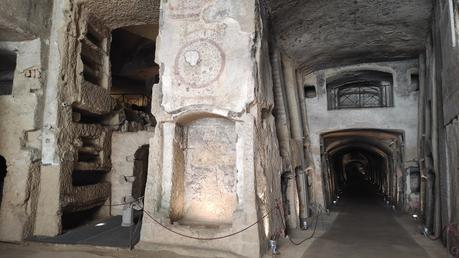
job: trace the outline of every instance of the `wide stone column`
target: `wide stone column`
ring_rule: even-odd
[[[269,99],[265,105],[272,107],[272,84],[265,93],[259,88],[258,59],[260,40],[256,38],[259,20],[256,1],[247,0],[218,1],[214,0],[172,0],[162,2],[162,17],[158,39],[156,63],[161,66],[161,83],[154,86],[152,110],[158,122],[154,137],[150,143],[150,161],[145,200],[145,211],[168,228],[189,236],[208,238],[223,236],[240,230],[260,219],[268,209],[268,185],[273,180],[270,162],[276,162],[280,169],[281,162],[277,150],[270,152],[271,145],[261,146],[259,141],[275,141],[274,120],[269,112],[261,123],[263,108],[258,99]],[[221,255],[226,256],[230,254],[253,258],[259,257],[269,231],[270,218],[241,233],[226,239],[207,241],[201,241],[184,237],[170,232],[148,217],[144,215],[142,228],[140,248],[169,248],[175,251],[200,256]],[[263,151],[260,155],[276,155],[268,161],[255,155],[257,148]],[[259,208],[257,196],[264,202],[264,208]],[[266,179],[264,172],[270,174]]]

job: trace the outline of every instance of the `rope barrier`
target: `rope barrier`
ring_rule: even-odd
[[[154,222],[171,233],[187,238],[202,241],[208,241],[219,240],[231,237],[237,235],[246,231],[258,224],[264,219],[273,213],[276,208],[279,217],[285,229],[286,223],[281,213],[279,201],[276,202],[278,203],[274,206],[265,214],[259,219],[253,223],[233,233],[221,236],[215,237],[198,237],[185,234],[174,230],[170,228],[163,224],[152,216],[148,211],[144,210],[143,209],[143,213]],[[319,217],[321,213],[320,211],[316,216],[315,223],[313,233],[308,237],[297,243],[293,241],[293,240],[289,238],[290,242],[295,245],[300,245],[306,241],[313,238],[316,232]],[[130,202],[116,204],[102,205],[105,206],[122,206],[135,203],[140,200],[144,198],[144,195]]]
[[[148,211],[144,210],[144,213],[152,220],[157,224],[165,229],[170,232],[183,237],[196,240],[203,241],[207,241],[218,240],[228,238],[239,234],[245,231],[246,231],[259,223],[265,218],[271,214],[277,207],[278,210],[278,205],[275,205],[277,206],[271,208],[267,213],[260,218],[260,219],[246,227],[233,233],[222,236],[216,237],[197,237],[184,234],[176,231],[164,225],[152,216]]]
[[[121,203],[115,204],[110,204],[102,205],[102,207],[110,207],[119,206],[123,206],[135,203],[140,200],[144,198],[144,196],[137,198],[130,202]]]

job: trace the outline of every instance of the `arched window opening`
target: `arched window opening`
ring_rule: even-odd
[[[393,106],[393,77],[390,73],[375,71],[355,71],[341,74],[327,79],[328,110],[355,108],[372,108],[389,107]]]

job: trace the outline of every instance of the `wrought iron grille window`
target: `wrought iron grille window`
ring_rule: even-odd
[[[336,83],[327,84],[328,106],[328,110],[352,108],[369,108],[388,107],[393,106],[392,99],[392,81],[385,78],[373,78],[374,74],[370,78],[367,73],[366,76],[361,76],[362,73],[357,74],[348,79],[342,78]],[[370,72],[372,73],[380,73],[378,72]]]

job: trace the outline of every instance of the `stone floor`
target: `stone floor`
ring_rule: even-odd
[[[348,193],[340,199],[339,208],[338,206],[339,213],[330,230],[317,239],[307,250],[303,257],[326,258],[332,257],[339,258],[366,258],[370,257],[375,258],[431,258],[427,252],[412,236],[404,227],[397,222],[394,212],[389,208],[384,206],[383,200],[382,200],[372,193],[368,193],[360,188]],[[444,252],[441,257],[446,257]]]
[[[61,235],[54,237],[31,237],[28,241],[59,244],[68,244],[87,245],[113,247],[128,248],[139,242],[140,236],[140,231],[141,223],[132,225],[132,227],[122,227],[122,216],[114,216],[109,218],[91,222],[86,225],[70,230]]]
[[[275,257],[280,258],[391,258],[441,258],[446,257],[445,248],[437,241],[431,241],[419,234],[419,223],[408,216],[393,212],[389,207],[385,207],[380,197],[367,188],[352,187],[341,198],[331,214],[319,217],[317,231],[313,238],[298,246],[292,245],[286,238],[279,241],[281,254]],[[27,242],[21,245],[7,244],[0,244],[0,257],[19,258],[103,258],[193,258],[190,256],[181,256],[167,251],[151,251],[133,250],[76,245],[61,245]],[[305,232],[296,232],[291,234],[294,240],[298,241],[303,237],[310,236],[312,229]],[[266,254],[266,258],[273,257]]]
[[[319,221],[317,237],[299,246],[294,246],[286,241],[281,241],[281,253],[278,257],[327,258],[333,257],[338,258],[441,258],[446,257],[446,249],[437,241],[431,241],[420,234],[420,222],[412,219],[408,215],[395,212],[389,207],[385,207],[382,198],[367,184],[360,182],[349,186],[343,194],[334,208],[331,216],[322,216]]]
[[[69,245],[44,244],[42,243],[27,243],[19,245],[2,243],[4,244],[0,244],[0,257],[11,258],[196,258],[198,257],[186,256],[181,256],[171,252],[161,251],[149,252],[137,250],[131,251],[124,249],[93,247]]]

